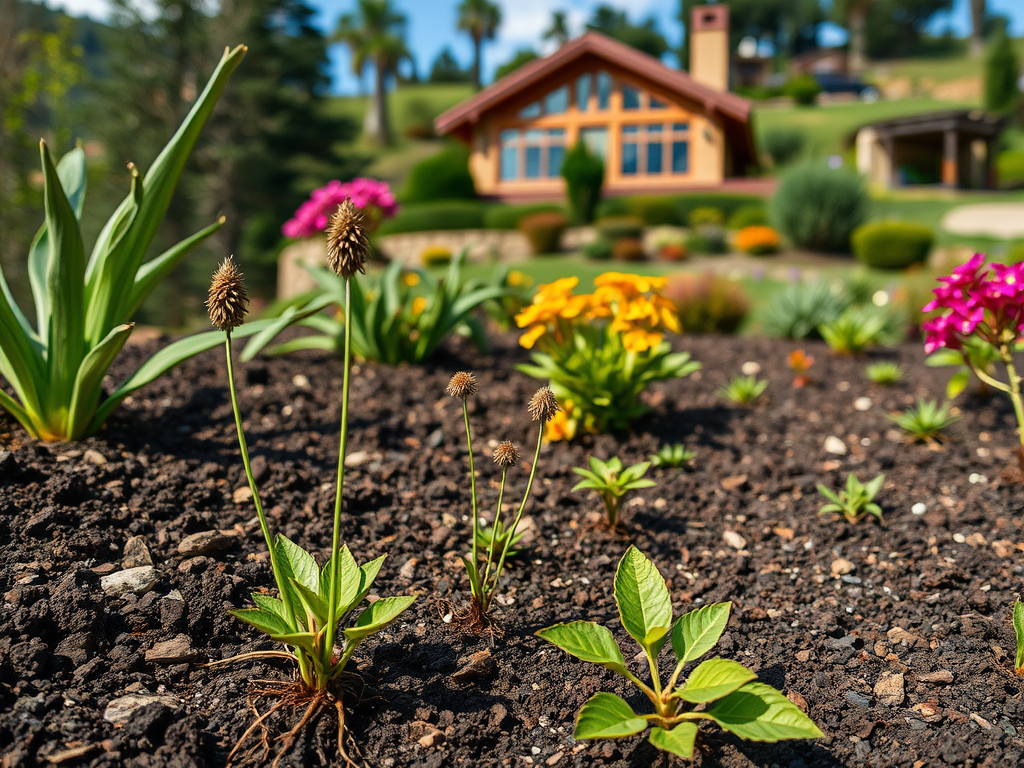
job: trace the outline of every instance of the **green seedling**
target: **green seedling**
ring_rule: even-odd
[[[936,401],[930,401],[919,397],[917,405],[900,414],[888,416],[891,420],[911,436],[913,442],[940,442],[946,439],[945,431],[961,418],[950,414],[952,404],[947,402],[941,405]]]
[[[1014,669],[1017,676],[1024,676],[1024,603],[1019,598],[1014,602],[1012,618],[1016,641],[1016,649]]]
[[[500,557],[500,553],[507,550],[507,557],[514,557],[522,550],[515,548],[525,535],[525,531],[517,531],[514,536],[510,536],[510,531],[506,529],[501,520],[497,519],[494,526],[488,526],[482,523],[477,531],[477,543],[478,551],[486,552],[489,557],[493,554]]]
[[[619,457],[613,457],[606,462],[593,456],[589,458],[590,469],[574,468],[574,472],[584,478],[571,490],[575,491],[589,489],[598,493],[604,505],[606,516],[606,522],[609,528],[615,529],[618,523],[621,500],[628,492],[656,486],[655,481],[643,478],[650,466],[651,462],[640,462],[625,469]]]
[[[680,468],[690,464],[696,456],[695,452],[688,449],[681,443],[662,446],[657,453],[650,456],[650,464],[655,467],[676,468]]]
[[[817,726],[781,692],[757,680],[757,674],[735,661],[716,657],[699,663],[684,680],[682,674],[687,665],[704,657],[716,644],[728,624],[731,602],[710,604],[674,619],[671,598],[664,579],[654,564],[632,545],[618,564],[613,590],[623,628],[640,645],[650,672],[650,685],[629,669],[624,655],[609,628],[590,621],[576,621],[545,628],[536,635],[581,660],[598,664],[628,679],[648,698],[655,712],[638,715],[626,701],[610,691],[596,693],[584,704],[578,715],[574,735],[575,739],[622,738],[650,729],[649,740],[656,748],[688,759],[692,758],[700,720],[708,721],[745,740],[772,742],[789,739],[810,739],[824,736]],[[664,686],[656,659],[668,643],[678,662]]]
[[[888,330],[889,320],[884,313],[872,307],[850,307],[834,320],[820,324],[818,328],[820,334],[835,354],[847,356],[858,355],[870,348],[887,342],[890,337]]]
[[[299,700],[309,704],[297,730],[323,706],[334,706],[339,714],[338,744],[344,756],[344,721],[341,694],[336,682],[345,671],[354,651],[363,641],[384,629],[415,601],[415,596],[384,597],[369,604],[356,616],[384,562],[385,555],[360,566],[340,538],[347,440],[351,370],[351,345],[346,341],[343,351],[343,374],[339,455],[337,467],[331,555],[323,566],[318,566],[314,556],[281,534],[274,536],[264,512],[263,502],[253,474],[236,393],[232,352],[232,331],[241,325],[248,301],[241,273],[228,258],[214,275],[207,304],[212,322],[223,333],[229,388],[242,461],[262,533],[270,554],[270,563],[278,591],[278,597],[255,593],[251,596],[255,607],[231,611],[232,615],[286,646],[287,651],[248,653],[224,661],[264,656],[289,658],[295,662],[299,671],[298,694],[283,687],[282,702]],[[328,244],[328,261],[349,284],[366,260],[366,240],[357,210],[346,200],[332,219]],[[229,755],[228,763],[247,738],[252,729],[246,732]],[[285,738],[285,752],[292,743]]]
[[[768,380],[759,380],[754,376],[741,376],[737,375],[728,384],[716,390],[718,395],[738,405],[749,405],[758,399],[768,386]]]
[[[894,386],[902,382],[905,376],[904,369],[897,363],[890,361],[881,361],[867,366],[865,369],[865,374],[872,383],[887,387]]]
[[[872,480],[865,484],[861,483],[854,473],[848,475],[845,491],[841,489],[838,493],[821,484],[817,485],[817,491],[830,502],[820,507],[819,514],[827,514],[835,512],[840,512],[848,522],[855,523],[859,521],[869,514],[874,515],[880,522],[884,523],[883,513],[880,506],[873,502],[882,485],[886,476],[880,474]]]

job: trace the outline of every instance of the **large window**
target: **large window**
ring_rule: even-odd
[[[675,175],[685,174],[689,172],[688,148],[689,144],[689,123],[677,123],[669,125],[656,123],[644,125],[627,125],[622,127],[621,138],[621,173],[626,176],[648,175],[659,176],[668,173]]]
[[[569,90],[568,86],[563,86],[548,94],[544,100],[544,110],[545,114],[560,114],[567,111],[569,104]]]
[[[512,130],[503,130],[500,135],[500,178],[503,180],[509,180],[517,178],[518,172],[518,131]]]
[[[565,130],[560,129],[551,129],[503,130],[500,135],[500,180],[505,181],[528,179],[554,178],[559,176],[565,153]]]
[[[576,104],[579,111],[584,112],[589,109],[589,105],[592,79],[589,73],[578,78],[576,82]]]
[[[609,108],[610,96],[612,88],[612,78],[608,73],[603,71],[598,73],[597,78],[597,108],[600,110],[606,110]]]
[[[640,107],[640,91],[634,86],[623,84],[621,89],[622,91],[622,108],[625,110],[638,110]]]

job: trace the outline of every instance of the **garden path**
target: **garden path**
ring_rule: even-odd
[[[964,235],[984,235],[1004,239],[1024,238],[1024,202],[1007,202],[1005,203],[990,203],[966,205],[955,208],[946,213],[941,222],[941,227],[948,232]]]

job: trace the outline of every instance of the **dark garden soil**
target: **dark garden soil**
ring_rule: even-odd
[[[683,342],[705,366],[699,376],[654,387],[648,397],[653,409],[630,436],[587,438],[546,448],[530,513],[536,537],[507,575],[497,639],[461,635],[441,617],[466,588],[458,556],[466,548],[468,495],[459,404],[442,394],[451,371],[472,366],[482,383],[473,407],[478,446],[509,438],[528,448],[535,436],[523,406],[538,383],[512,369],[524,356],[511,335],[498,338],[495,355],[480,359],[457,345],[432,365],[416,368],[359,367],[352,395],[353,432],[343,534],[360,561],[391,553],[376,584],[379,595],[413,593],[420,597],[401,620],[357,652],[347,723],[367,766],[663,766],[671,763],[643,739],[574,743],[574,713],[593,692],[610,689],[645,707],[613,673],[572,659],[533,636],[533,631],[559,621],[588,617],[619,628],[611,592],[615,563],[631,542],[654,559],[669,582],[678,612],[708,601],[734,600],[733,617],[717,651],[749,666],[807,710],[827,736],[817,742],[745,743],[711,728],[700,732],[698,766],[1012,766],[1024,764],[1024,684],[1013,675],[1013,634],[1008,612],[1024,574],[1024,487],[1012,476],[1013,416],[1003,399],[967,399],[950,443],[938,448],[903,443],[886,417],[920,395],[941,396],[948,373],[926,368],[916,344],[891,352],[909,371],[906,383],[887,391],[865,381],[862,360],[834,358],[819,344],[804,345],[816,358],[813,386],[794,390],[784,357],[798,345],[764,340],[694,337]],[[273,583],[238,456],[221,358],[214,351],[180,367],[121,408],[100,435],[77,445],[36,445],[0,416],[0,749],[3,767],[44,765],[223,766],[230,749],[254,717],[246,702],[255,679],[287,680],[288,663],[262,660],[206,669],[200,663],[274,646],[225,612]],[[341,365],[330,356],[297,357],[240,365],[241,397],[255,469],[276,529],[321,553],[329,547]],[[591,453],[640,461],[661,444],[678,440],[698,452],[693,471],[655,470],[657,485],[626,504],[624,529],[614,534],[597,525],[595,498],[571,492],[576,467]],[[817,482],[838,486],[852,470],[866,480],[883,471],[886,528],[867,521],[853,527],[818,513]],[[300,736],[282,766],[339,765],[333,709]],[[763,400],[747,410],[722,403],[714,390],[750,360],[772,381]],[[114,594],[123,564],[143,565],[151,555],[156,573]],[[494,465],[479,461],[484,496],[494,498]],[[131,348],[113,371],[118,377],[152,348]],[[829,437],[843,441],[844,456],[825,450]]]

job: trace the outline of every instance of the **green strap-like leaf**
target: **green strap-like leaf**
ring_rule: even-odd
[[[626,676],[625,660],[609,629],[601,625],[588,621],[576,621],[557,625],[538,631],[536,635],[581,660],[598,664]]]
[[[698,727],[696,723],[690,722],[683,722],[669,730],[659,727],[653,727],[649,736],[650,743],[660,750],[674,754],[688,760],[692,758]]]
[[[326,626],[328,620],[327,603],[315,592],[311,590],[296,578],[292,577],[291,581],[291,585],[300,601],[307,616],[311,616],[317,628],[322,628]]]
[[[735,661],[717,658],[704,661],[690,674],[684,686],[677,690],[677,695],[683,700],[696,704],[714,701],[732,693],[744,685],[756,679],[756,674]]]
[[[681,616],[673,627],[671,639],[673,649],[680,663],[686,663],[698,659],[714,647],[727,625],[731,609],[731,601],[707,605]]]
[[[123,324],[115,328],[96,346],[89,351],[78,370],[73,388],[67,426],[67,437],[72,440],[79,440],[87,435],[89,426],[99,403],[102,383],[108,369],[132,333],[135,324]]]
[[[642,732],[647,726],[647,721],[636,715],[627,702],[615,694],[604,692],[599,692],[590,698],[583,706],[578,715],[574,733],[576,739],[619,738]]]
[[[292,306],[287,308],[277,317],[264,320],[265,325],[259,332],[254,334],[243,350],[241,358],[244,363],[253,358],[278,335],[289,326],[301,320],[316,314],[334,303],[334,297],[323,294],[300,306]]]
[[[668,633],[672,625],[672,610],[670,596],[664,579],[654,564],[634,546],[630,546],[619,563],[615,577],[614,592],[622,623],[627,632],[645,648],[651,649]]]
[[[281,643],[302,649],[311,654],[315,652],[317,642],[319,638],[319,634],[307,632],[289,632],[285,633],[271,635],[271,639]]]
[[[1014,604],[1012,621],[1015,633],[1016,641],[1015,670],[1019,675],[1024,669],[1024,603],[1017,599]]]
[[[753,682],[745,685],[737,691],[717,701],[706,713],[724,729],[744,739],[756,741],[774,742],[787,739],[821,738],[824,734],[801,710],[779,691],[763,683]]]
[[[350,642],[358,643],[367,637],[380,631],[395,619],[415,601],[415,596],[398,596],[383,598],[371,603],[360,615],[355,625],[344,630],[346,636]]]
[[[283,535],[278,533],[275,544],[279,565],[288,568],[287,576],[294,579],[316,595],[319,587],[319,575],[320,571],[312,555]]]
[[[257,629],[269,635],[281,635],[291,631],[283,617],[271,612],[257,608],[255,609],[244,609],[228,611],[231,615],[251,625]]]
[[[39,437],[36,431],[36,426],[27,411],[4,391],[0,389],[0,408],[6,411],[18,421],[31,437],[38,439]]]

